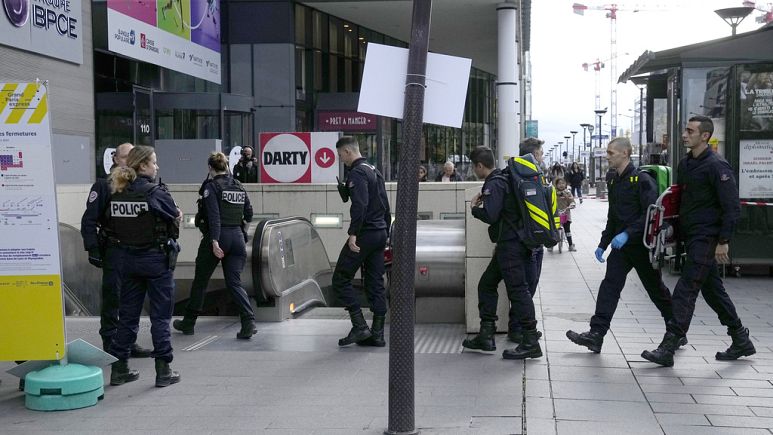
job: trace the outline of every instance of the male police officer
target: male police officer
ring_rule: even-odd
[[[605,277],[600,286],[596,303],[595,313],[590,322],[591,329],[587,332],[579,333],[570,330],[565,334],[572,342],[586,347],[597,354],[601,351],[604,336],[608,331],[628,274],[634,268],[648,294],[666,323],[673,318],[670,293],[662,280],[661,272],[651,266],[648,250],[642,243],[647,207],[656,201],[658,194],[654,179],[644,172],[640,172],[630,161],[632,149],[630,141],[622,136],[614,139],[608,144],[607,155],[610,169],[614,169],[614,176],[609,183],[609,204],[607,222],[595,255],[599,262],[604,262],[603,255],[610,242],[613,249],[608,258]]]
[[[740,357],[754,355],[756,351],[749,337],[749,330],[743,326],[732,301],[725,290],[717,269],[717,263],[727,263],[729,259],[729,242],[740,214],[739,196],[732,169],[728,162],[707,146],[714,129],[711,119],[704,116],[691,117],[681,137],[690,152],[678,163],[677,182],[682,191],[679,212],[679,224],[680,236],[686,247],[686,260],[673,294],[673,306],[674,318],[668,323],[664,337],[657,350],[643,352],[641,357],[664,366],[673,366],[673,358],[677,343],[688,331],[693,314],[698,293],[702,292],[707,303],[717,314],[721,324],[726,326],[733,343],[725,352],[716,352],[716,360],[734,360]]]
[[[111,197],[109,184],[105,178],[98,178],[91,188],[81,222],[81,232],[85,249],[89,254],[88,260],[94,266],[102,269],[100,324],[100,333],[103,343],[103,348],[106,352],[117,330],[118,322],[120,283],[116,269],[118,261],[116,247],[108,242],[107,225],[108,214],[106,212]],[[117,146],[112,158],[113,162],[111,169],[117,166],[126,168],[126,159],[133,146],[130,142]],[[141,347],[135,343],[131,348],[131,356],[145,358],[150,356],[152,350]]]
[[[496,167],[492,149],[482,146],[472,151],[470,157],[475,175],[485,180],[481,191],[471,199],[471,212],[473,216],[489,225],[488,233],[492,242],[496,243],[494,255],[478,284],[480,331],[475,337],[463,341],[462,346],[468,349],[490,352],[496,350],[494,339],[496,329],[498,293],[497,289],[499,282],[504,279],[511,308],[521,328],[522,338],[517,348],[503,351],[503,359],[514,359],[537,358],[542,356],[536,324],[535,311],[527,279],[527,269],[532,253],[521,241],[514,227],[507,222],[518,222],[517,208],[506,177]]]
[[[339,347],[354,343],[381,347],[385,346],[384,335],[384,323],[387,309],[383,275],[385,270],[383,254],[391,221],[391,214],[383,178],[380,173],[361,156],[358,142],[352,137],[345,136],[337,141],[336,146],[339,157],[349,170],[344,185],[338,185],[345,203],[350,196],[352,203],[350,209],[351,222],[348,231],[348,238],[339,255],[332,280],[332,285],[349,313],[353,327],[347,336],[339,340]],[[362,313],[358,299],[354,292],[351,282],[356,272],[362,266],[368,299],[373,313],[372,327],[369,329]]]

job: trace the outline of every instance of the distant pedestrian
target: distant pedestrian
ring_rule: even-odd
[[[584,202],[583,201],[582,194],[582,184],[585,177],[583,172],[579,166],[578,162],[573,162],[570,168],[569,172],[566,176],[569,184],[571,188],[571,192],[574,197],[579,199],[580,203]]]
[[[454,163],[448,160],[443,167],[443,171],[436,176],[435,181],[438,182],[456,182],[463,181],[462,177],[456,171]]]
[[[572,252],[576,251],[571,232],[572,217],[571,210],[575,205],[574,197],[568,188],[565,180],[561,178],[556,178],[553,183],[556,189],[557,203],[557,207],[565,217],[561,219],[566,239],[569,245],[569,251]],[[548,249],[552,252],[552,247]]]

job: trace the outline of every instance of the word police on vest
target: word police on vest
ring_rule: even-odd
[[[116,217],[138,217],[141,213],[149,211],[149,207],[147,202],[125,202],[113,201],[111,204],[111,216]]]
[[[299,165],[297,164],[305,165],[308,155],[308,151],[276,151],[274,152],[264,152],[263,155],[264,165]]]
[[[234,204],[244,204],[245,202],[246,192],[224,191],[222,193],[222,200]]]

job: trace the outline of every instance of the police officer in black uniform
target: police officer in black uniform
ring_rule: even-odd
[[[609,141],[607,152],[609,166],[615,175],[609,180],[609,204],[607,222],[594,256],[600,262],[604,263],[603,254],[609,244],[613,248],[607,260],[606,274],[600,286],[596,303],[595,313],[590,322],[590,331],[579,333],[570,330],[565,334],[572,342],[585,347],[596,353],[600,353],[605,335],[608,331],[628,274],[634,268],[648,294],[666,323],[673,318],[670,292],[663,282],[660,271],[653,268],[649,258],[649,251],[643,244],[643,234],[647,207],[656,201],[658,194],[654,179],[634,166],[630,160],[632,149],[629,139],[622,136]]]
[[[127,160],[127,167],[113,169],[110,178],[112,193],[109,205],[109,218],[110,240],[120,252],[121,265],[118,270],[122,284],[120,298],[118,330],[108,351],[119,360],[112,365],[111,385],[119,385],[139,379],[139,371],[129,369],[127,362],[131,345],[136,339],[141,312],[146,293],[150,301],[151,332],[154,348],[151,356],[155,359],[156,387],[164,387],[180,381],[180,375],[168,366],[173,358],[169,326],[173,310],[174,292],[173,272],[179,247],[176,242],[181,214],[164,185],[154,183],[158,169],[155,152],[151,146],[137,146],[130,151]]]
[[[717,263],[729,263],[729,242],[740,214],[740,207],[738,191],[732,169],[726,160],[711,150],[707,143],[714,131],[712,119],[704,116],[691,117],[681,137],[690,152],[678,163],[677,182],[682,189],[679,213],[679,234],[686,247],[686,260],[673,294],[674,319],[667,324],[666,333],[657,350],[643,352],[641,357],[664,366],[673,366],[675,345],[688,331],[693,314],[698,293],[702,293],[707,303],[717,314],[721,324],[726,326],[733,343],[726,351],[715,353],[716,360],[732,360],[757,353],[749,337],[749,330],[743,326],[734,305],[724,287],[718,272]]]
[[[107,223],[108,216],[106,212],[110,199],[110,186],[106,179],[98,178],[91,188],[81,222],[81,233],[84,243],[84,247],[88,254],[88,260],[94,266],[102,269],[100,324],[99,332],[103,342],[103,350],[108,351],[112,339],[116,332],[118,323],[120,284],[116,268],[120,263],[118,257],[119,251],[109,243]],[[124,143],[116,147],[113,157],[113,164],[111,169],[117,166],[125,167],[128,154],[133,147],[132,143]],[[134,343],[131,347],[131,356],[137,358],[150,357],[151,351]]]
[[[215,152],[208,157],[208,163],[210,179],[204,182],[200,190],[201,200],[204,205],[204,216],[197,216],[196,224],[203,233],[196,259],[195,275],[191,288],[190,297],[183,320],[174,320],[173,327],[187,335],[193,334],[196,320],[203,307],[205,291],[209,280],[219,262],[222,260],[226,285],[239,309],[242,328],[237,334],[238,339],[249,339],[255,332],[255,317],[246,292],[241,284],[240,276],[246,262],[245,234],[242,229],[244,222],[251,222],[253,215],[253,210],[248,197],[240,182],[229,175],[227,158],[223,153]]]
[[[258,183],[258,163],[253,154],[253,148],[246,144],[241,151],[241,156],[238,162],[234,165],[233,172],[233,178],[242,183]]]
[[[338,186],[344,203],[351,197],[350,217],[351,221],[348,230],[348,238],[339,255],[332,280],[333,287],[349,313],[353,327],[347,336],[339,340],[339,346],[345,346],[353,343],[381,347],[385,346],[384,333],[384,324],[387,308],[383,277],[385,270],[383,257],[391,221],[391,214],[383,178],[380,173],[361,156],[358,142],[352,137],[344,136],[337,141],[336,146],[339,157],[349,170],[344,182]],[[360,305],[351,283],[355,274],[361,266],[364,277],[364,283],[373,318],[372,325],[369,329],[362,313]]]
[[[487,147],[477,147],[470,155],[474,173],[479,178],[485,179],[481,193],[476,194],[471,201],[472,216],[490,225],[488,231],[491,241],[496,243],[494,256],[481,277],[478,286],[480,325],[480,333],[474,337],[463,341],[462,346],[468,349],[490,352],[496,350],[494,339],[496,329],[498,293],[497,289],[500,281],[504,280],[511,308],[518,320],[522,334],[519,345],[513,349],[508,349],[503,352],[503,359],[514,359],[537,358],[542,356],[533,301],[529,289],[527,270],[529,268],[533,252],[522,243],[514,228],[508,222],[518,222],[519,218],[514,196],[511,192],[507,179],[500,170],[495,168],[495,162],[492,150]]]

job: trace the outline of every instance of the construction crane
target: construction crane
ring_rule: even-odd
[[[764,12],[764,14],[756,17],[755,20],[758,23],[767,24],[773,22],[773,3],[767,3],[767,8],[756,4],[752,1],[744,1],[743,6],[747,7],[751,7],[759,11]]]
[[[591,67],[594,72],[595,82],[595,100],[594,109],[601,109],[600,92],[600,81],[601,71],[605,66],[604,62],[598,59],[592,62],[588,62],[581,64],[585,72],[590,71]]]

